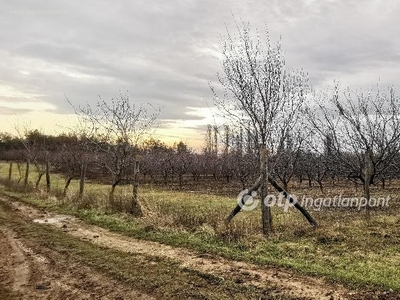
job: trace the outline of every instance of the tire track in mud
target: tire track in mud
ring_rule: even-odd
[[[239,284],[252,285],[263,288],[269,288],[274,287],[275,294],[287,295],[300,298],[313,299],[328,299],[332,300],[345,299],[350,299],[355,292],[350,291],[340,285],[328,284],[324,280],[307,276],[298,275],[284,269],[259,266],[254,264],[231,260],[206,254],[200,254],[190,250],[168,246],[160,243],[136,239],[120,235],[94,225],[89,225],[78,219],[72,216],[56,214],[38,210],[17,201],[11,201],[3,199],[3,201],[7,201],[17,211],[27,217],[33,222],[55,226],[62,229],[65,233],[98,245],[130,253],[144,254],[148,256],[165,257],[179,262],[181,266],[217,276],[223,279],[228,278]]]
[[[29,283],[30,275],[30,264],[19,244],[15,239],[15,234],[7,229],[5,228],[0,228],[0,231],[4,237],[6,242],[11,246],[12,252],[12,262],[13,270],[11,278],[12,282],[12,286],[11,287],[13,291],[18,292],[23,292],[25,288]]]
[[[10,274],[7,283],[16,296],[13,298],[25,300],[36,299],[47,299],[51,300],[74,299],[80,300],[93,299],[131,299],[146,300],[155,299],[150,296],[127,287],[120,287],[117,282],[94,271],[87,267],[66,265],[60,262],[62,260],[56,253],[46,253],[50,255],[54,255],[50,262],[45,256],[36,254],[32,249],[25,246],[18,238],[15,232],[5,227],[0,227],[0,236],[3,242],[2,249],[9,248],[5,253],[0,253],[9,256],[1,259],[6,260],[2,267],[4,272]]]

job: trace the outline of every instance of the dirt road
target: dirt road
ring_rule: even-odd
[[[96,226],[89,225],[73,217],[39,210],[17,201],[0,197],[0,204],[9,208],[8,217],[12,214],[13,222],[18,218],[20,226],[13,224],[14,228],[6,222],[0,223],[0,299],[153,299],[166,298],[175,299],[190,298],[205,299],[214,298],[212,290],[218,283],[218,291],[216,290],[215,299],[222,297],[219,292],[228,294],[237,291],[245,291],[241,298],[274,299],[373,299],[360,292],[350,291],[342,286],[328,283],[321,279],[295,274],[286,270],[261,266],[198,253],[185,249],[172,247],[158,243],[125,237]],[[57,235],[79,240],[85,248],[86,243],[97,245],[100,253],[110,249],[136,257],[140,257],[143,268],[156,268],[158,278],[168,274],[172,269],[158,269],[163,259],[194,276],[200,276],[202,280],[208,276],[213,280],[206,283],[185,277],[176,279],[190,284],[192,291],[181,298],[176,292],[169,294],[160,291],[153,293],[151,289],[122,280],[116,271],[112,271],[112,266],[106,266],[100,271],[95,268],[75,261],[69,257],[68,249],[57,250],[47,247],[53,241],[45,243],[36,238],[34,242],[28,238],[32,234],[19,238],[16,228],[22,227],[26,223],[31,223],[33,228],[54,228]],[[111,277],[104,269],[110,269]],[[136,277],[145,281],[145,273],[142,277]],[[249,294],[244,288],[249,287]],[[174,277],[180,277],[177,272]],[[207,290],[207,295],[202,290]]]
[[[109,299],[154,299],[154,298],[134,290],[127,286],[123,286],[116,281],[90,269],[84,266],[71,265],[59,258],[57,254],[48,252],[46,257],[41,255],[36,255],[32,249],[25,247],[13,231],[2,227],[0,230],[0,267],[0,274],[1,284],[3,287],[3,294],[0,293],[0,299]]]

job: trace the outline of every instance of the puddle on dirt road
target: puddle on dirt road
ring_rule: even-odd
[[[75,219],[70,216],[62,215],[58,215],[54,216],[46,218],[34,219],[33,222],[41,224],[53,224],[62,223],[66,221],[73,221],[71,220]]]

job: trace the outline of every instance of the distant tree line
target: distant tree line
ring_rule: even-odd
[[[139,162],[141,181],[167,185],[175,185],[183,189],[186,183],[219,182],[229,184],[235,180],[244,188],[254,181],[258,174],[259,154],[248,132],[242,129],[235,130],[226,125],[219,130],[214,126],[209,125],[205,140],[205,146],[202,151],[195,151],[182,142],[169,146],[159,140],[149,139],[139,145],[123,148],[123,142],[109,143],[99,137],[87,137],[74,134],[46,135],[36,130],[28,131],[22,138],[5,133],[0,133],[0,160],[10,162],[9,178],[15,177],[25,185],[31,182],[37,189],[43,177],[46,178],[46,189],[51,190],[50,171],[65,175],[65,185],[62,193],[66,196],[71,180],[80,180],[80,196],[84,191],[84,181],[88,179],[111,185],[112,194],[117,184],[128,184],[134,175],[135,163]],[[327,180],[336,181],[344,179],[362,184],[364,176],[363,162],[360,153],[345,151],[339,153],[331,138],[327,136],[320,152],[314,149],[305,141],[300,141],[298,136],[289,139],[278,149],[270,154],[268,163],[271,174],[287,191],[291,182],[310,186],[317,185],[322,191]],[[373,156],[374,170],[371,184],[381,183],[384,188],[387,180],[399,178],[400,158],[400,151],[390,152],[390,162],[386,161],[384,167],[379,168],[379,157]],[[30,178],[29,174],[33,168],[36,178]],[[16,176],[12,174],[12,168],[18,172]]]

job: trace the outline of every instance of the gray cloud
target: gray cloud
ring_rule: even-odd
[[[266,23],[272,39],[276,41],[281,35],[288,65],[297,68],[303,68],[309,72],[312,85],[322,87],[338,79],[358,85],[369,85],[380,79],[388,84],[400,85],[400,42],[397,36],[397,17],[400,12],[400,6],[397,1],[380,0],[366,1],[324,0],[318,1],[270,0],[266,1],[256,0],[244,2],[236,0],[216,1],[207,0],[187,1],[180,0],[162,1],[123,1],[115,3],[97,0],[60,2],[37,0],[28,2],[16,1],[0,4],[0,74],[0,85],[9,86],[25,94],[35,94],[29,101],[45,101],[54,106],[57,113],[71,113],[72,109],[66,101],[64,92],[74,104],[95,103],[100,95],[105,99],[110,99],[127,90],[135,101],[152,104],[163,108],[162,119],[195,120],[195,116],[188,114],[190,107],[206,107],[206,101],[211,102],[212,96],[208,86],[208,81],[216,81],[215,73],[221,70],[217,55],[220,34],[224,35],[227,27],[234,32],[234,23],[231,14],[250,22],[253,28],[263,29]]]
[[[29,109],[17,108],[12,108],[0,105],[0,113],[3,115],[12,115],[10,116],[23,114],[33,111]]]

